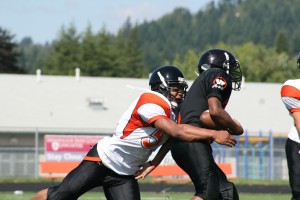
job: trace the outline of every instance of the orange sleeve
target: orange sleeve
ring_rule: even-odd
[[[300,100],[300,91],[296,88],[292,86],[288,85],[284,85],[281,89],[281,96],[284,97],[292,97]]]

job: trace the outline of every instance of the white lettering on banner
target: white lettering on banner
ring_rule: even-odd
[[[73,153],[69,152],[53,153],[49,152],[48,154],[47,152],[45,159],[48,161],[82,161],[87,152],[83,153],[79,153],[77,152]]]
[[[47,153],[46,155],[45,153],[46,160],[51,161],[62,161],[63,155],[59,153],[60,154],[54,153]]]
[[[78,154],[70,153],[65,153],[64,156],[64,160],[67,161],[81,161],[83,159],[84,155],[85,154],[81,154],[77,153]]]

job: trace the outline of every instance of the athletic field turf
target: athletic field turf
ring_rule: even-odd
[[[159,193],[151,193],[141,192],[142,200],[189,200],[192,195],[192,193],[167,193],[163,194]],[[240,199],[243,200],[286,200],[291,198],[292,197],[288,194],[252,194],[240,193]],[[30,198],[33,194],[32,192],[25,192],[22,194],[14,194],[14,192],[0,192],[0,200],[29,200]],[[97,192],[88,192],[80,198],[78,199],[81,200],[105,200],[103,193]]]

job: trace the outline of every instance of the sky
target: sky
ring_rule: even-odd
[[[10,34],[15,36],[13,41],[20,42],[23,37],[31,37],[34,43],[40,43],[51,42],[58,37],[60,31],[63,26],[68,27],[73,23],[79,33],[83,32],[90,23],[93,33],[99,32],[104,26],[108,32],[115,33],[119,30],[129,16],[132,23],[141,23],[145,20],[149,21],[156,20],[166,14],[173,12],[176,7],[183,7],[189,9],[192,15],[204,7],[210,2],[215,0],[0,0],[0,27],[8,30]]]

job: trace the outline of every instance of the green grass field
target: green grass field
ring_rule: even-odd
[[[167,193],[163,194],[155,193],[143,193],[145,192],[141,193],[142,199],[143,200],[187,200],[191,198],[192,194],[193,193]],[[291,198],[291,195],[287,194],[251,194],[241,193],[240,195],[240,199],[243,200],[286,200]],[[0,192],[0,200],[29,200],[30,198],[33,194],[32,192],[24,193],[21,195],[16,195],[12,192]],[[105,200],[103,193],[95,192],[88,192],[79,199],[80,200]]]
[[[193,193],[174,193],[176,192],[168,193],[150,193],[142,192],[141,194],[142,200],[188,200],[192,197]],[[240,199],[243,200],[286,200],[291,199],[291,194],[263,194],[243,193],[239,193]],[[34,192],[24,192],[23,194],[17,195],[12,192],[0,192],[0,200],[29,200],[33,196]],[[248,180],[238,179],[233,181],[236,185],[243,184],[248,184],[253,185],[257,184],[262,185],[288,185],[288,181],[274,181]],[[0,183],[12,183],[12,182],[16,183],[41,182],[48,182],[49,179],[13,178],[1,178]],[[100,192],[88,192],[82,196],[79,200],[105,200],[104,194]],[[148,183],[152,180],[147,179],[139,181],[141,183]],[[57,180],[57,184],[61,181]]]

